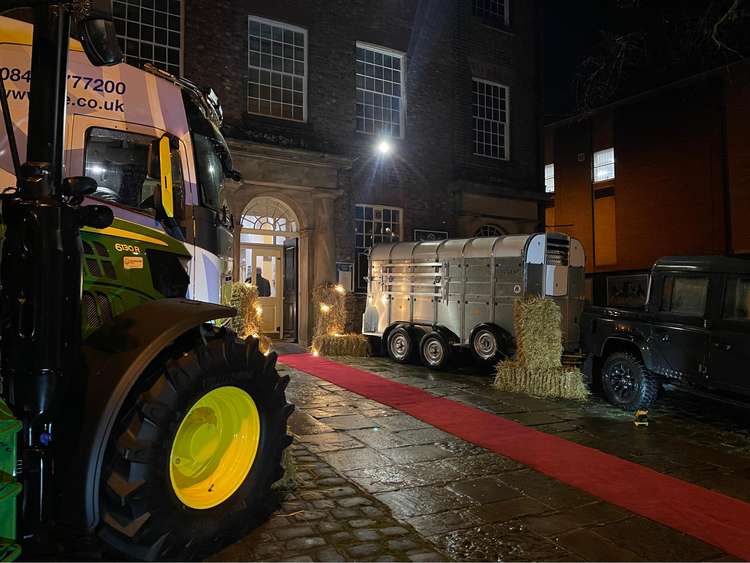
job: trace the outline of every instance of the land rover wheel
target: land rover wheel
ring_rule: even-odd
[[[506,357],[507,355],[505,348],[505,344],[507,340],[498,328],[491,326],[482,326],[476,330],[472,338],[471,345],[473,355],[480,361],[489,364],[493,364]]]
[[[225,329],[202,328],[173,350],[144,375],[116,420],[102,467],[100,503],[102,517],[99,532],[100,539],[117,553],[128,558],[145,560],[168,559],[189,560],[204,557],[261,522],[273,508],[271,485],[282,477],[282,452],[292,441],[286,433],[287,419],[294,407],[284,400],[288,377],[280,378],[275,369],[275,354],[265,356],[259,352],[257,339],[242,341]]]
[[[444,336],[438,332],[428,332],[422,338],[420,342],[420,357],[423,364],[427,367],[433,369],[443,369],[447,364],[449,359],[450,347]]]
[[[407,363],[413,356],[415,339],[412,332],[404,326],[399,326],[392,330],[388,336],[387,341],[387,348],[389,356],[394,360],[400,363]]]
[[[614,405],[629,411],[648,408],[656,399],[660,386],[658,378],[647,370],[640,359],[632,353],[626,352],[616,352],[607,357],[602,368],[601,381],[604,394],[608,401]]]

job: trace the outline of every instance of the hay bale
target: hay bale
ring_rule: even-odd
[[[315,324],[313,333],[312,352],[326,356],[350,356],[365,357],[369,355],[369,341],[363,335],[355,333],[344,334],[347,316],[347,303],[354,303],[347,300],[346,292],[342,286],[331,283],[325,283],[316,287],[313,292],[313,304],[315,316]]]
[[[368,339],[364,336],[360,334],[350,334],[340,335],[323,335],[315,336],[312,343],[312,348],[314,352],[326,356],[341,356],[364,357],[369,356],[370,347]]]
[[[561,363],[562,347],[561,314],[559,306],[553,300],[534,297],[516,303],[514,310],[514,327],[516,334],[517,353],[515,359],[501,362],[497,365],[496,377],[494,385],[502,391],[527,394],[540,397],[551,398],[586,399],[589,395],[589,389],[584,385],[581,372],[575,368],[563,367]]]
[[[315,318],[314,336],[330,335],[343,333],[345,329],[346,317],[346,293],[342,286],[328,282],[315,287],[313,293],[313,303]]]
[[[514,325],[517,348],[516,360],[530,369],[542,369],[561,366],[562,344],[561,321],[561,312],[559,307],[553,300],[535,297],[517,301],[514,310]]]
[[[242,282],[237,282],[232,284],[230,303],[237,311],[237,315],[231,319],[229,324],[239,337],[245,339],[249,337],[253,337],[259,340],[259,347],[261,352],[266,353],[270,351],[271,347],[271,342],[269,338],[261,334],[262,312],[262,308],[260,304],[258,290],[255,285]]]
[[[514,393],[521,393],[544,398],[561,398],[582,400],[588,398],[590,392],[583,383],[581,372],[575,368],[565,367],[529,368],[511,359],[498,364],[494,384],[499,390]]]

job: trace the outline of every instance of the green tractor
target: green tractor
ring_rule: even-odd
[[[6,8],[30,8],[33,25],[0,16],[0,98],[4,133],[0,134],[0,180],[1,192],[0,334],[0,561],[17,558],[22,545],[30,557],[65,555],[51,546],[63,545],[71,556],[96,548],[115,557],[146,560],[198,558],[218,548],[266,516],[271,506],[271,486],[283,476],[282,455],[292,438],[285,431],[293,407],[284,399],[288,379],[277,376],[274,353],[262,354],[256,338],[240,339],[221,323],[235,312],[219,302],[231,265],[231,222],[221,196],[225,177],[238,179],[220,129],[221,109],[212,93],[155,69],[142,70],[123,64],[106,0],[4,0]]]

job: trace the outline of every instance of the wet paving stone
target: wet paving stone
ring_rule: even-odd
[[[556,545],[564,548],[575,554],[578,558],[589,561],[642,561],[642,559],[634,552],[622,547],[590,530],[582,529],[560,535],[555,541]]]
[[[370,447],[376,449],[396,448],[408,444],[396,434],[378,427],[374,428],[351,430],[346,433]]]
[[[404,442],[404,445],[410,445],[433,444],[446,441],[452,438],[451,435],[436,428],[431,427],[429,428],[425,428],[401,431],[397,433],[398,437]]]
[[[690,536],[681,533],[654,522],[641,517],[634,517],[625,520],[609,524],[596,528],[596,533],[607,538],[620,545],[625,545],[643,559],[663,561],[700,561],[720,555],[720,551],[716,548]]]
[[[263,547],[267,559],[302,557],[319,562],[327,553],[331,560],[482,560],[732,560],[715,548],[546,477],[514,461],[458,439],[419,420],[292,369],[290,389],[297,400],[297,410],[315,420],[303,418],[299,425],[328,431],[300,434],[299,474],[307,491],[300,491],[264,529],[271,535],[276,528],[311,527],[310,538],[323,537],[327,544],[298,553]],[[697,415],[698,406],[686,413],[679,412],[680,397],[667,397],[666,406],[651,410],[649,428],[634,428],[631,415],[614,409],[596,397],[586,402],[544,400],[499,392],[491,387],[489,374],[474,373],[470,367],[456,372],[433,372],[414,365],[395,365],[382,358],[353,359],[357,366],[436,395],[451,398],[550,433],[723,492],[741,498],[750,485],[750,431],[737,426],[740,417]],[[386,534],[389,529],[406,530],[404,543],[389,546],[406,548],[412,542],[422,542],[419,548],[389,553],[387,541],[403,538]],[[305,521],[301,515],[289,516],[303,503],[311,514],[324,513],[320,520]],[[329,497],[324,492],[349,487],[355,492]],[[635,549],[634,543],[643,538],[644,547]],[[363,555],[354,556],[361,544]],[[322,484],[325,479],[339,481]]]
[[[488,477],[466,481],[461,481],[449,484],[447,488],[458,495],[465,496],[479,503],[492,503],[503,500],[519,497],[520,493],[514,488],[507,486],[492,478]]]
[[[478,527],[462,530],[432,538],[435,543],[447,554],[454,559],[464,561],[557,561],[574,560],[575,556],[563,547],[530,532],[521,526],[510,526],[499,524]]]
[[[414,445],[384,449],[380,452],[396,463],[401,463],[418,462],[434,460],[453,456],[452,453],[435,445],[426,444],[424,445]]]
[[[554,508],[570,508],[592,503],[597,501],[596,497],[584,492],[556,481],[539,473],[528,470],[509,472],[499,477],[502,482],[522,494],[533,498]]]
[[[296,435],[297,441],[306,445],[312,453],[317,453],[349,449],[354,449],[364,447],[364,444],[358,441],[350,435],[340,432],[329,432],[310,435]]]
[[[457,494],[442,486],[426,486],[410,489],[404,489],[375,495],[377,499],[387,505],[395,515],[408,517],[436,513],[469,505],[475,502],[467,496]]]
[[[368,428],[374,427],[375,425],[372,419],[359,414],[349,415],[326,417],[319,420],[323,423],[327,425],[331,428],[339,430],[350,430]]]
[[[289,418],[289,422],[288,423],[291,431],[298,435],[305,435],[330,433],[334,430],[329,426],[321,422],[315,418],[299,410],[295,410]]]
[[[420,535],[408,524],[393,517],[389,509],[346,479],[329,476],[334,470],[299,442],[291,447],[293,459],[298,460],[297,466],[307,466],[308,478],[301,482],[297,479],[295,488],[288,492],[279,512],[263,525],[238,542],[227,547],[210,557],[209,561],[354,561],[366,560],[391,561],[409,561],[413,551],[430,554],[429,561],[442,561],[450,559],[439,551],[431,542]],[[337,507],[321,506],[321,497],[328,497]]]
[[[382,467],[393,463],[389,459],[370,448],[358,448],[360,449],[345,450],[321,453],[323,459],[338,471],[347,471],[371,467]]]
[[[374,417],[373,422],[378,426],[387,430],[394,431],[410,430],[430,427],[427,423],[410,416],[402,414],[395,414],[397,415],[382,417]]]
[[[503,522],[513,520],[523,516],[538,514],[550,511],[550,507],[534,499],[521,496],[518,497],[482,505],[478,507],[469,509],[472,515],[482,522],[488,523]]]

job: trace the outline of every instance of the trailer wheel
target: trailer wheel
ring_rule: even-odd
[[[142,377],[115,422],[101,472],[101,519],[99,538],[122,557],[144,560],[165,559],[188,560],[202,558],[259,524],[275,507],[270,486],[284,475],[281,462],[283,451],[293,440],[286,434],[287,420],[294,407],[284,400],[288,377],[280,378],[275,369],[276,354],[265,356],[259,352],[257,339],[241,340],[228,330],[205,328],[194,332]]]
[[[444,336],[440,332],[435,331],[426,333],[421,339],[419,350],[422,363],[427,367],[433,369],[442,369],[448,364],[450,353],[450,347]]]
[[[492,326],[482,326],[473,334],[471,345],[474,356],[479,360],[489,364],[493,364],[506,357],[506,352],[504,348],[507,338],[502,334],[500,330]]]
[[[647,370],[639,358],[628,352],[615,352],[607,357],[602,368],[601,377],[602,389],[607,400],[614,405],[629,411],[648,408],[656,399],[661,385],[657,377]]]
[[[400,363],[406,363],[410,361],[414,354],[414,349],[415,339],[412,332],[407,328],[403,326],[398,326],[389,333],[387,341],[387,350],[390,357],[394,360]]]

